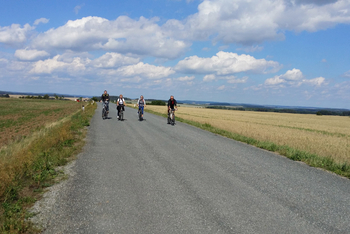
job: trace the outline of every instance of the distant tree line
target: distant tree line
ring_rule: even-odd
[[[149,102],[149,105],[156,105],[165,106],[166,104],[166,102],[162,100],[152,100],[150,104]]]
[[[0,98],[1,97],[9,98],[10,97],[9,94],[0,94]]]
[[[345,111],[339,112],[327,110],[320,110],[316,112],[316,115],[330,115],[345,116],[350,116],[350,111]]]
[[[54,93],[54,98],[49,98],[51,97],[47,94],[46,94],[42,96],[41,95],[35,96],[33,95],[21,96],[18,98],[27,99],[47,99],[47,100],[49,99],[64,100],[64,96],[59,96],[55,94]]]
[[[18,98],[27,99],[50,99],[49,95],[45,94],[44,96],[39,95],[37,96],[29,95],[25,96],[21,96]]]

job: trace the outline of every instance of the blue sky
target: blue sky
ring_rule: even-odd
[[[44,92],[83,95],[100,95],[106,88],[111,95],[122,94],[127,97],[136,98],[142,94],[147,98],[167,99],[172,93],[177,100],[195,100],[274,105],[329,107],[350,109],[350,0],[183,0],[75,1],[71,0],[37,1],[0,0],[0,90],[24,92]]]

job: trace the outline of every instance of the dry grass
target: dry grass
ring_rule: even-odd
[[[84,144],[83,139],[86,131],[82,129],[89,125],[89,121],[93,114],[96,106],[89,105],[83,113],[77,103],[61,101],[59,104],[55,101],[46,101],[42,107],[42,100],[36,105],[30,100],[20,100],[21,102],[28,103],[29,110],[27,112],[30,117],[29,119],[33,119],[30,110],[35,110],[46,111],[40,122],[39,127],[33,128],[26,137],[9,143],[0,149],[0,202],[2,203],[0,207],[0,233],[32,233],[36,230],[26,220],[27,215],[26,209],[31,206],[42,189],[53,183],[54,179],[57,175],[55,167],[65,164],[74,155],[79,152]],[[25,128],[27,123],[31,126],[24,112],[20,118],[28,121],[22,121],[22,128]],[[15,105],[8,114],[10,115],[18,111]],[[45,115],[51,120],[55,122],[45,121]],[[61,114],[53,114],[58,109]],[[7,125],[9,129],[13,125]],[[5,126],[4,133],[7,130]],[[6,116],[2,113],[2,117]]]
[[[55,122],[80,109],[81,104],[76,102],[48,100],[30,100],[26,99],[4,98],[0,98],[0,148],[5,145],[11,142],[20,140],[48,124]]]
[[[207,123],[214,127],[235,133],[261,141],[265,141],[272,142],[278,145],[286,145],[296,149],[308,152],[332,159],[338,163],[350,163],[350,118],[338,116],[321,116],[301,114],[268,113],[260,112],[223,110],[185,107],[180,107],[176,114],[181,118],[201,123]],[[161,113],[166,113],[166,107],[148,105],[146,109]]]

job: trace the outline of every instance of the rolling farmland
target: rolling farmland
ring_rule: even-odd
[[[316,154],[322,157],[328,157],[339,163],[350,163],[350,118],[339,116],[323,116],[296,114],[274,113],[256,112],[225,110],[218,110],[202,108],[180,107],[176,114],[177,116],[187,120],[195,121],[203,124],[207,123],[214,127],[235,133],[261,141],[273,142],[278,145],[286,145],[296,149]],[[146,109],[160,113],[166,113],[166,107],[162,106],[154,106],[148,105]]]
[[[27,136],[31,133],[42,128],[47,124],[57,121],[66,116],[80,109],[81,103],[70,101],[39,100],[34,100],[11,98],[0,98],[0,148],[10,142],[19,140]]]

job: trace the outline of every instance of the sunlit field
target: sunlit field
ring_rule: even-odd
[[[260,141],[268,141],[280,145],[286,145],[304,151],[316,154],[323,157],[329,157],[333,159],[338,163],[350,162],[350,118],[339,116],[321,116],[306,114],[296,114],[274,113],[243,111],[225,110],[185,107],[179,107],[176,116],[184,119],[198,122],[203,124],[208,123],[214,127],[253,138]],[[166,106],[154,106],[148,105],[147,109],[157,112],[166,113]]]
[[[70,101],[46,100],[38,100],[10,98],[0,98],[0,148],[6,144],[13,141],[19,140],[27,136],[33,132],[43,127],[47,124],[54,122],[80,109],[81,103]]]
[[[40,197],[45,188],[55,183],[61,174],[57,171],[55,167],[64,165],[75,157],[73,156],[78,154],[84,145],[84,139],[87,127],[91,118],[95,112],[96,105],[85,103],[86,107],[84,112],[80,103],[71,101],[47,100],[36,100],[5,98],[0,98],[0,217],[0,233],[37,233],[38,230],[28,221],[28,215],[27,210]]]

